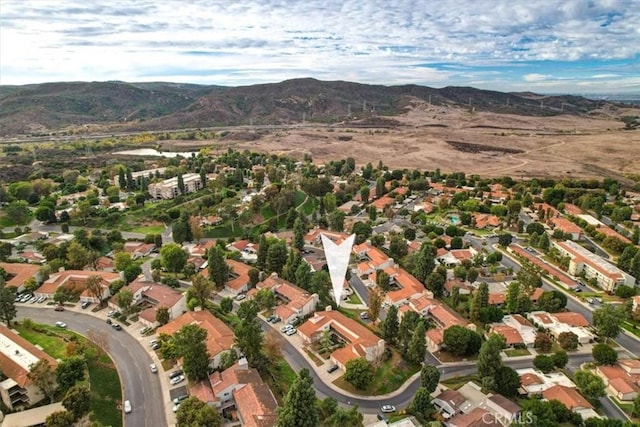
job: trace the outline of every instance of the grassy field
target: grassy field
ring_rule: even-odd
[[[505,354],[510,357],[527,356],[531,355],[530,351],[527,349],[510,349],[504,351]]]
[[[155,225],[153,226],[141,226],[132,228],[131,232],[133,232],[145,234],[159,234],[163,232],[166,226],[162,225]]]
[[[452,389],[457,390],[469,381],[474,381],[478,383],[479,379],[477,375],[468,375],[452,378],[447,380],[441,381],[442,384]]]
[[[3,214],[4,215],[0,215],[0,227],[3,228],[10,227],[23,226],[28,224],[33,218],[33,213],[29,210],[26,220],[22,222],[18,223],[15,222]]]
[[[318,209],[319,202],[315,198],[309,197],[305,203],[301,206],[299,210],[306,215],[310,215],[315,211]]]
[[[79,341],[86,344],[87,348],[84,354],[87,361],[91,394],[91,408],[93,412],[92,419],[99,422],[103,425],[118,427],[122,426],[122,419],[120,406],[122,399],[120,380],[116,369],[109,356],[103,353],[95,346],[89,342],[83,337],[70,331],[52,326],[39,324],[35,324],[35,329],[29,328],[23,323],[14,326],[23,338],[32,343],[41,346],[46,353],[57,359],[66,358],[66,350],[69,338],[74,337]]]
[[[297,207],[301,205],[305,200],[307,196],[305,192],[298,190],[294,193],[294,206]]]

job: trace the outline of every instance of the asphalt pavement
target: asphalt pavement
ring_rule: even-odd
[[[129,414],[123,414],[123,425],[133,427],[153,427],[168,426],[165,414],[165,405],[159,375],[151,373],[149,365],[154,362],[148,352],[135,338],[125,331],[117,331],[112,328],[102,319],[91,315],[69,310],[62,312],[55,312],[52,307],[37,306],[33,307],[18,306],[18,319],[27,317],[37,322],[48,324],[53,324],[57,321],[64,321],[69,329],[86,336],[89,330],[106,333],[110,337],[109,344],[109,353],[117,368],[123,392],[123,400],[131,400],[133,411]]]

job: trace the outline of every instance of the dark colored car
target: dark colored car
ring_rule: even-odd
[[[338,366],[334,364],[335,365],[331,365],[327,370],[328,373],[332,373],[339,369],[339,367]]]
[[[181,370],[177,370],[175,371],[174,371],[169,374],[169,378],[172,379],[177,377],[183,374],[183,371]]]
[[[106,323],[110,325],[112,324],[112,320],[110,319],[106,319]]]
[[[54,310],[60,312],[65,310],[63,306],[59,305],[57,306],[56,306]]]
[[[119,324],[115,323],[113,325],[112,323],[112,328],[114,328],[116,330],[122,330],[122,328]]]
[[[81,308],[84,309],[88,308],[91,303],[92,302],[86,301],[82,303]]]

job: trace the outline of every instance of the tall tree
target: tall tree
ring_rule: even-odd
[[[382,334],[384,339],[391,344],[395,344],[399,330],[398,309],[396,305],[391,305],[387,311],[386,317],[382,325]]]
[[[418,322],[417,326],[414,330],[406,352],[406,358],[410,361],[416,364],[419,364],[423,362],[426,354],[426,337],[425,335],[426,331],[425,327],[424,322]]]
[[[305,229],[304,224],[300,218],[296,218],[294,222],[293,228],[294,236],[293,246],[300,251],[302,251],[304,247],[304,241]]]
[[[27,377],[40,389],[49,400],[49,402],[53,402],[57,384],[56,383],[56,377],[55,373],[47,359],[41,359],[30,366],[30,370]]]
[[[618,354],[616,350],[609,346],[603,343],[597,343],[592,349],[592,355],[594,359],[598,364],[603,365],[613,365],[617,362]]]
[[[489,337],[489,339],[481,346],[477,363],[478,374],[481,378],[486,377],[495,377],[498,370],[502,365],[502,359],[500,354],[505,345],[504,339],[500,335],[494,334]]]
[[[344,375],[344,379],[358,389],[365,390],[374,378],[374,367],[368,360],[363,357],[353,359],[347,362],[346,367],[346,371]]]
[[[134,296],[132,290],[127,288],[119,291],[116,295],[116,300],[118,305],[124,313],[128,313],[129,310],[133,302]]]
[[[369,307],[368,312],[370,317],[374,323],[377,322],[378,317],[380,313],[383,297],[380,291],[376,289],[372,289],[369,293]]]
[[[255,301],[251,300],[242,302],[239,307],[237,314],[241,321],[235,326],[236,344],[240,350],[245,356],[250,366],[259,369],[263,368],[265,361],[263,350],[264,337],[261,326],[257,318],[259,307]]]
[[[316,397],[312,379],[307,369],[302,369],[290,388],[285,397],[282,406],[277,409],[277,417],[276,426],[281,427],[316,427],[319,423],[319,416],[316,404]]]
[[[426,288],[433,292],[434,296],[438,297],[442,295],[444,291],[445,279],[443,276],[436,272],[432,272],[426,277],[425,284]]]
[[[206,330],[194,324],[183,326],[173,337],[173,341],[176,347],[178,353],[183,359],[182,365],[186,376],[191,382],[197,382],[208,377],[209,360],[210,356],[207,350],[206,342],[207,334]]]
[[[430,365],[424,365],[421,370],[421,386],[425,388],[429,393],[433,393],[437,388],[440,378],[440,372],[436,366]]]
[[[460,302],[460,289],[458,286],[454,286],[451,293],[451,302],[453,309],[457,308]]]
[[[69,245],[67,249],[66,256],[66,264],[69,269],[73,269],[78,270],[83,268],[90,263],[91,259],[91,255],[89,250],[76,241],[72,241]]]
[[[203,235],[203,229],[199,217],[194,216],[189,218],[189,223],[188,223],[190,231],[194,241],[198,242],[202,239]]]
[[[429,391],[424,387],[419,387],[414,396],[414,398],[409,408],[409,412],[413,414],[423,423],[427,420],[434,411],[434,408],[431,402],[431,397]]]
[[[225,256],[224,252],[220,246],[216,245],[209,250],[208,259],[208,268],[209,278],[218,290],[223,289],[229,277],[229,268],[225,260]]]
[[[514,397],[518,394],[518,390],[521,385],[521,380],[519,374],[513,369],[507,366],[500,366],[497,371],[495,377],[495,391],[505,396],[510,397]]]
[[[590,398],[597,398],[605,395],[605,385],[601,377],[590,371],[584,370],[578,370],[574,376],[574,381],[581,393]]]
[[[417,312],[411,311],[407,311],[403,316],[400,324],[398,336],[398,344],[400,348],[401,353],[405,354],[409,346],[414,331],[418,324],[422,322],[422,320]]]
[[[177,187],[181,195],[184,195],[185,193],[185,186],[183,178],[181,173],[178,173],[177,178]]]
[[[305,262],[301,262],[295,272],[295,284],[301,288],[310,291],[311,287],[311,278],[312,280],[311,270],[309,264]]]
[[[15,305],[16,289],[15,287],[6,286],[5,279],[1,274],[0,276],[0,320],[6,323],[7,327],[11,327],[11,321],[17,317],[17,310]]]
[[[212,427],[219,427],[222,422],[220,415],[217,410],[206,403],[193,396],[192,396],[182,401],[178,410],[176,413],[176,421],[178,426],[201,427],[201,426]]]
[[[514,313],[518,311],[518,302],[520,294],[520,284],[516,281],[512,281],[507,288],[507,292],[505,304],[506,311],[509,313]]]
[[[67,391],[62,401],[62,404],[67,410],[74,415],[75,419],[78,420],[90,411],[90,393],[89,388],[85,385],[75,385]]]
[[[626,313],[624,307],[618,307],[611,305],[604,305],[604,306],[596,310],[593,315],[593,323],[598,335],[605,338],[605,344],[609,338],[616,338],[620,332],[622,323],[626,317]]]
[[[101,276],[97,275],[92,275],[87,278],[86,283],[86,288],[89,295],[98,301],[101,306],[103,302],[103,296],[104,292],[103,287],[103,280]]]
[[[472,321],[476,321],[480,320],[482,310],[488,306],[489,292],[488,285],[485,281],[479,285],[479,286],[473,297],[470,309],[470,317]]]
[[[282,270],[286,262],[288,254],[285,241],[278,240],[269,246],[266,259],[266,271],[270,273],[275,271],[278,275],[282,275]]]
[[[86,362],[84,358],[80,356],[71,356],[61,361],[58,365],[55,371],[56,375],[56,381],[60,390],[65,392],[72,387],[78,382],[85,379]]]
[[[200,274],[196,274],[192,280],[192,285],[189,289],[189,296],[192,298],[196,298],[200,307],[205,308],[207,300],[210,298],[214,287],[212,282],[205,277],[204,275]]]
[[[162,306],[156,309],[156,320],[160,325],[164,325],[168,323],[170,319],[170,313],[168,307]]]
[[[183,269],[185,265],[188,258],[188,253],[179,245],[175,243],[170,243],[163,246],[160,252],[160,257],[162,265],[165,269],[175,275]]]
[[[263,233],[260,238],[257,254],[256,267],[260,270],[264,270],[266,266],[266,262],[269,245],[269,241]]]
[[[62,411],[57,411],[52,413],[46,417],[45,423],[46,427],[66,427],[70,426],[74,424],[75,419],[74,415],[70,412],[65,410],[60,410]]]

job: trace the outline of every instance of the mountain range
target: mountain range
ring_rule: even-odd
[[[309,78],[283,81],[279,83],[234,87],[212,86],[162,82],[148,83],[130,83],[117,81],[99,82],[67,82],[36,84],[20,86],[0,86],[0,137],[38,135],[81,128],[91,128],[97,131],[150,131],[242,125],[296,124],[304,121],[326,123],[362,121],[368,118],[400,114],[416,102],[481,111],[529,116],[552,116],[562,114],[585,116],[611,102],[567,95],[549,96],[530,93],[507,93],[477,89],[470,87],[446,87],[439,89],[416,85],[387,86],[362,84],[343,81],[321,81]]]

